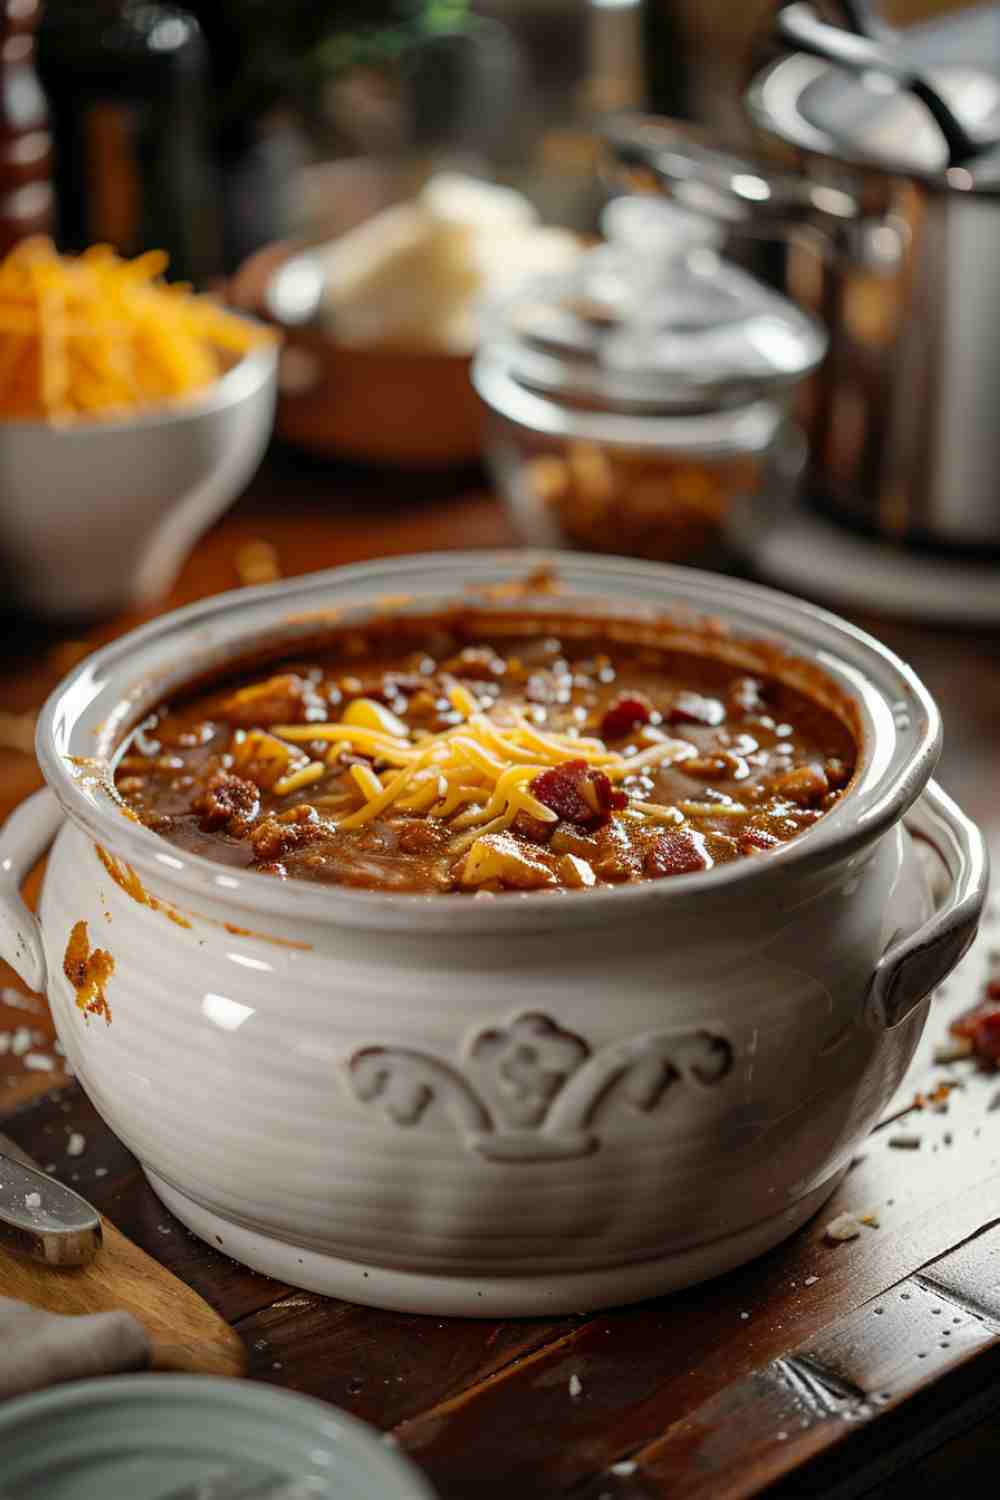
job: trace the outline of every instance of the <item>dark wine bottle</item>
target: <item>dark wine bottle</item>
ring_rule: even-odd
[[[128,256],[156,246],[170,253],[172,276],[203,284],[221,270],[221,239],[216,188],[208,143],[206,50],[198,23],[190,13],[174,5],[123,0],[48,0],[38,31],[38,72],[48,98],[55,148],[56,235],[62,250],[77,251],[94,242],[107,242]]]

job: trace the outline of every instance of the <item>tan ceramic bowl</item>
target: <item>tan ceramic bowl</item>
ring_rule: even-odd
[[[439,351],[342,347],[330,333],[315,327],[290,327],[280,323],[284,339],[280,366],[276,430],[281,438],[318,456],[418,469],[456,466],[477,461],[482,451],[482,413],[470,380],[471,357]],[[301,247],[285,242],[267,247],[249,259],[237,273],[230,286],[230,298],[239,308],[267,318],[266,291],[272,277]]]

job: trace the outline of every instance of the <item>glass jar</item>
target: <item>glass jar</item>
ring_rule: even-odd
[[[744,527],[757,497],[786,498],[797,482],[806,458],[804,440],[788,413],[794,385],[822,359],[826,339],[818,323],[719,255],[717,226],[662,200],[629,197],[610,203],[603,219],[607,243],[584,256],[571,276],[537,278],[520,286],[514,295],[484,313],[485,334],[472,375],[486,412],[486,451],[493,478],[524,541],[538,546],[569,546],[665,561],[724,567],[731,559],[731,537]]]

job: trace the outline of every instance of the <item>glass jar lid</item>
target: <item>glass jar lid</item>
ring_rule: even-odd
[[[527,389],[585,409],[626,413],[710,413],[747,405],[787,390],[821,362],[827,343],[823,327],[793,304],[720,255],[723,230],[716,222],[667,200],[643,195],[614,199],[601,220],[606,242],[583,256],[569,275],[545,276],[522,283],[511,297],[484,311],[484,347]]]

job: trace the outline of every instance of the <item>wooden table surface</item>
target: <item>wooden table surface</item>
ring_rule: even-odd
[[[0,966],[0,1125],[37,1160],[86,1194],[129,1237],[203,1295],[238,1330],[248,1348],[250,1376],[328,1399],[390,1433],[424,1469],[445,1500],[654,1497],[734,1500],[752,1495],[925,1497],[948,1485],[959,1496],[996,1482],[1000,1429],[991,1420],[1000,1392],[1000,1084],[967,1062],[936,1066],[932,1046],[945,1036],[948,1016],[976,999],[991,965],[1000,965],[1000,924],[991,913],[977,944],[935,1002],[922,1051],[903,1089],[828,1208],[783,1247],[713,1284],[631,1309],[555,1320],[461,1321],[381,1313],[293,1290],[244,1269],[191,1236],[153,1197],[133,1159],[96,1116],[79,1087],[64,1074],[45,1003]],[[496,501],[458,479],[365,478],[273,456],[239,506],[197,547],[165,608],[238,585],[235,560],[241,544],[260,539],[274,545],[285,576],[388,553],[507,544],[513,540]],[[1000,635],[976,636],[864,620],[920,672],[941,703],[947,731],[940,778],[1000,849]],[[3,623],[0,669],[5,710],[30,711],[87,647],[136,622],[121,619],[85,633],[51,630],[8,617]],[[41,783],[31,754],[0,749],[0,816]],[[822,1227],[840,1210],[875,1211],[879,1223],[848,1244],[825,1244]],[[919,1099],[944,1079],[955,1085],[941,1108]],[[79,1156],[67,1151],[74,1131],[86,1142]],[[900,1135],[918,1139],[916,1149],[900,1149]]]

